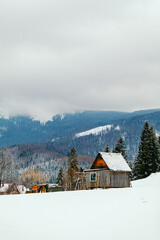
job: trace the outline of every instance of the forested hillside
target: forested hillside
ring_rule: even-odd
[[[13,162],[12,170],[15,176],[19,176],[22,172],[32,167],[45,173],[47,177],[48,176],[49,181],[54,182],[56,181],[57,174],[61,166],[65,170],[67,169],[68,163],[68,157],[62,154],[56,153],[58,152],[46,150],[45,146],[39,145],[18,145],[20,146],[15,146],[8,149]],[[84,169],[89,168],[94,159],[92,157],[83,155],[79,155],[78,158],[79,166]]]
[[[138,111],[131,113],[124,112],[104,111],[85,111],[80,113],[76,112],[72,114],[57,115],[53,117],[52,121],[48,121],[44,123],[39,122],[41,121],[36,121],[31,118],[27,116],[17,116],[6,119],[2,117],[0,119],[0,147],[4,146],[8,146],[18,144],[34,144],[48,142],[54,140],[58,138],[59,139],[67,137],[78,132],[86,131],[86,130],[107,124],[111,124],[115,121],[119,121],[121,119],[127,119],[133,116],[145,115],[143,113],[154,112],[159,110],[146,110],[144,111]]]
[[[0,147],[6,147],[24,144],[27,145],[40,144],[46,151],[59,153],[62,156],[67,156],[74,145],[78,155],[88,155],[92,157],[95,157],[98,151],[103,151],[107,143],[108,143],[111,150],[115,145],[119,137],[122,136],[126,142],[129,160],[133,160],[137,152],[140,136],[145,120],[148,120],[149,124],[153,124],[158,135],[160,131],[160,110],[146,110],[144,111],[138,111],[131,113],[118,112],[100,111],[87,111],[79,113],[60,115],[54,116],[52,120],[45,123],[40,122],[24,116],[12,117],[8,119],[0,118]],[[33,153],[36,150],[32,149]],[[23,149],[21,154],[23,155]]]
[[[93,156],[95,157],[98,151],[103,151],[108,142],[111,151],[120,137],[121,135],[123,137],[127,146],[128,159],[133,161],[137,153],[140,139],[140,135],[142,131],[144,123],[147,119],[151,125],[153,124],[155,128],[158,136],[160,132],[160,111],[157,112],[149,113],[136,116],[131,116],[125,119],[110,121],[110,125],[105,125],[110,127],[105,130],[99,131],[101,130],[90,129],[90,131],[86,132],[77,131],[76,134],[72,134],[69,136],[61,138],[46,144],[47,148],[66,154],[67,154],[72,146],[75,146],[78,154],[83,154]],[[87,133],[90,132],[90,134]]]

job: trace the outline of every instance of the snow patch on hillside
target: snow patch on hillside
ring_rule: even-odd
[[[60,119],[63,120],[65,116],[65,114],[60,114]]]
[[[118,124],[115,128],[115,130],[119,131],[120,130],[120,126]]]
[[[93,134],[91,135],[98,135],[103,132],[107,132],[114,126],[112,125],[104,125],[106,126],[102,126],[91,129],[86,131],[75,134],[75,137],[81,137],[85,136]]]
[[[60,138],[54,138],[50,141],[53,142],[54,142]]]

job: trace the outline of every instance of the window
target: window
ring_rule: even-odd
[[[95,173],[91,173],[90,176],[90,180],[92,181],[96,181],[96,178],[97,174]]]

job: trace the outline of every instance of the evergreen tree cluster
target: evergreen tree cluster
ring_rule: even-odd
[[[68,159],[68,167],[65,173],[64,174],[62,166],[59,170],[57,178],[57,182],[60,186],[64,186],[65,184],[65,188],[68,190],[74,190],[76,186],[77,180],[77,178],[78,174],[76,173],[83,171],[82,168],[79,168],[79,165],[77,156],[75,147],[74,146],[71,150],[70,155]]]
[[[117,142],[115,146],[112,151],[114,153],[121,153],[125,160],[127,161],[127,154],[125,142],[122,137],[120,137]],[[110,152],[110,149],[108,143],[104,151],[105,152]]]
[[[148,176],[152,173],[154,173],[160,171],[160,137],[159,140],[156,136],[156,134],[153,125],[150,127],[148,121],[146,121],[141,135],[141,139],[140,141],[138,154],[136,158],[134,163],[134,167],[133,171],[134,179],[139,179],[144,178]]]
[[[113,153],[121,153],[125,160],[127,161],[127,154],[126,149],[125,142],[122,137],[120,137],[116,144],[115,148],[113,149]]]
[[[145,121],[144,127],[141,135],[141,139],[139,145],[139,149],[138,154],[133,164],[130,162],[128,163],[130,167],[133,171],[131,175],[131,178],[135,179],[139,179],[144,178],[148,176],[152,173],[156,173],[156,172],[160,171],[160,136],[158,137],[157,138],[156,134],[153,124],[150,128],[148,121]],[[127,162],[127,153],[126,149],[125,142],[122,137],[120,137],[112,151],[114,153],[121,153]],[[110,152],[109,147],[108,143],[104,151],[106,152]]]

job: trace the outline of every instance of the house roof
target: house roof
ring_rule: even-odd
[[[11,185],[12,184],[5,183],[4,185],[3,183],[1,187],[0,185],[0,191],[1,193],[6,192]]]
[[[10,189],[8,188],[12,187],[13,183],[3,183],[1,187],[0,188],[0,193],[5,193]],[[25,186],[21,185],[16,185],[15,184],[16,188],[20,194],[22,194],[26,192],[26,190]]]
[[[107,165],[110,170],[117,171],[125,171],[130,172],[131,170],[123,156],[122,157],[121,153],[112,153],[100,152],[100,154],[103,159]]]

